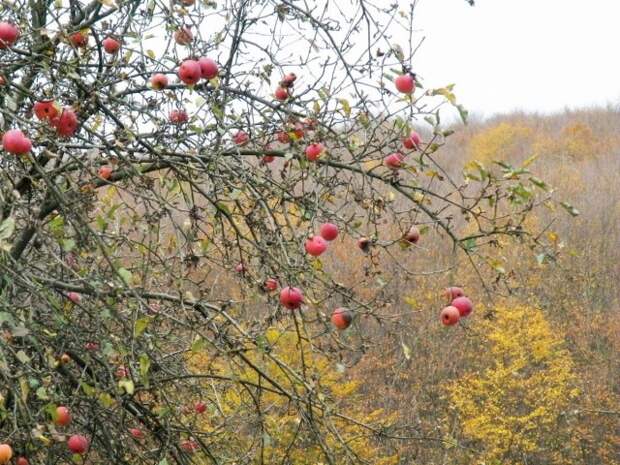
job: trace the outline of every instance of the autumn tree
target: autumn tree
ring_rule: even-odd
[[[0,156],[0,438],[18,455],[37,463],[66,461],[74,451],[87,463],[261,463],[269,455],[293,464],[310,443],[313,458],[325,464],[364,463],[358,452],[361,430],[369,444],[395,436],[381,418],[340,413],[339,399],[318,388],[328,360],[351,362],[371,344],[360,329],[343,341],[328,321],[333,305],[346,306],[359,317],[382,321],[382,294],[365,297],[360,291],[373,284],[379,272],[372,264],[378,251],[418,250],[402,239],[413,225],[419,226],[423,241],[431,231],[438,239],[427,247],[447,246],[479,267],[494,270],[489,260],[495,236],[526,240],[535,251],[537,237],[520,226],[535,206],[552,201],[524,168],[499,177],[482,171],[463,177],[449,174],[439,154],[449,132],[440,125],[439,110],[451,104],[465,117],[450,86],[426,89],[413,59],[420,38],[413,34],[414,7],[401,11],[397,5],[363,0],[344,2],[259,0],[195,1],[130,0],[90,1],[17,0],[0,2],[0,107],[3,149]],[[339,238],[352,253],[370,257],[362,282],[347,286],[304,249],[305,242],[327,221],[339,227]],[[302,443],[287,429],[274,452],[259,425],[286,420],[306,435]],[[232,449],[221,447],[219,425],[231,432],[242,421],[252,424]],[[187,413],[200,398],[225,418],[195,422]],[[269,348],[269,333],[278,323],[296,357]],[[202,350],[219,364],[189,365],[188,354]],[[320,371],[305,363],[306,353],[321,361]],[[456,223],[473,225],[461,235]],[[267,368],[258,363],[257,355],[269,359]]]
[[[491,318],[483,321],[474,328],[479,346],[486,349],[471,362],[469,371],[448,386],[449,397],[461,426],[463,436],[478,452],[467,458],[478,463],[493,464],[566,463],[571,461],[571,423],[575,401],[579,393],[570,355],[564,346],[562,338],[547,322],[542,311],[538,309],[512,305],[497,307]]]

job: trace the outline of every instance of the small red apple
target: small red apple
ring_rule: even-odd
[[[89,444],[89,440],[85,436],[81,435],[73,435],[67,440],[67,445],[70,451],[75,454],[84,454],[88,450]]]
[[[110,179],[111,175],[112,175],[113,169],[110,165],[104,165],[99,168],[98,173],[98,177],[102,179],[106,180]]]
[[[334,326],[341,330],[347,329],[350,325],[353,319],[353,315],[352,312],[345,308],[338,308],[333,311],[331,318],[331,321]]]
[[[92,351],[96,351],[99,349],[99,345],[97,342],[89,341],[84,344],[84,348],[87,350]]]
[[[22,456],[20,457],[18,457],[16,461],[16,465],[29,465],[29,462],[27,458]]]
[[[19,28],[15,25],[11,23],[7,22],[0,22],[0,49],[4,49],[13,46],[19,37],[20,33]]]
[[[466,317],[470,315],[473,309],[473,302],[467,297],[464,296],[455,298],[450,305],[457,308],[461,317]]]
[[[120,366],[118,366],[115,372],[115,376],[118,378],[127,378],[129,377],[129,373],[126,367],[122,365]]]
[[[295,287],[287,287],[282,288],[280,295],[280,303],[289,310],[293,310],[299,308],[303,302],[303,294],[301,290]]]
[[[269,278],[265,281],[264,285],[264,289],[270,292],[273,291],[277,289],[279,285],[277,280],[273,278]]]
[[[193,35],[190,28],[186,26],[177,29],[174,34],[174,38],[177,44],[184,46],[190,45],[193,39]]]
[[[219,68],[217,63],[213,60],[209,58],[203,57],[198,60],[201,70],[201,77],[210,80],[216,77],[219,72]]]
[[[305,134],[305,128],[303,124],[299,122],[295,124],[293,130],[293,134],[297,141],[303,138]]]
[[[401,153],[395,152],[385,157],[383,161],[384,166],[385,166],[393,170],[398,170],[402,165],[402,164],[404,157]]]
[[[307,159],[311,161],[316,161],[322,154],[325,150],[325,146],[321,143],[313,143],[306,147],[305,152]]]
[[[36,116],[39,120],[51,120],[57,117],[59,112],[57,104],[52,100],[47,101],[41,101],[35,102],[33,107],[33,111]]]
[[[82,48],[87,46],[88,44],[88,36],[84,33],[82,31],[78,31],[78,32],[73,33],[69,36],[69,40],[71,44],[75,47]]]
[[[203,402],[202,401],[198,401],[194,406],[194,409],[196,413],[200,414],[204,413],[207,409],[207,405]]]
[[[140,440],[144,438],[144,435],[142,431],[138,428],[130,428],[128,431],[134,439]]]
[[[289,134],[285,131],[281,131],[277,133],[276,136],[277,141],[283,144],[287,144],[290,142],[290,138]]]
[[[235,267],[235,271],[238,273],[245,273],[246,269],[246,268],[243,263],[238,263]]]
[[[409,94],[413,93],[415,89],[415,80],[411,74],[403,74],[405,75],[400,75],[396,77],[394,82],[397,90],[402,93]]]
[[[304,127],[308,130],[313,130],[317,128],[318,122],[316,119],[312,118],[306,118],[303,122]]]
[[[420,233],[417,227],[415,226],[411,226],[407,233],[405,235],[405,239],[409,242],[415,244],[417,244],[420,238]]]
[[[32,148],[32,144],[30,140],[26,137],[22,131],[17,129],[13,129],[6,132],[3,137],[2,140],[3,149],[8,152],[13,154],[20,155],[26,154],[30,152]]]
[[[338,226],[332,223],[325,223],[320,226],[319,232],[322,238],[328,241],[332,241],[336,239],[339,233]]]
[[[79,304],[81,301],[81,296],[79,293],[71,291],[72,292],[68,292],[66,296],[71,302],[75,304]]]
[[[363,238],[359,238],[357,242],[357,246],[364,252],[366,252],[368,251],[370,247],[370,243],[371,243],[369,239],[365,237],[361,237]]]
[[[198,443],[194,440],[191,439],[189,440],[182,441],[180,445],[183,450],[189,453],[194,453],[199,447]]]
[[[240,129],[233,137],[233,141],[236,145],[241,146],[242,146],[246,145],[249,141],[249,136],[245,131],[241,130]]]
[[[151,87],[155,90],[161,90],[167,87],[168,85],[168,79],[166,75],[160,73],[156,73],[151,77],[150,81]]]
[[[0,87],[5,85],[6,83],[6,78],[5,80],[4,76],[0,75]]]
[[[56,413],[54,423],[59,426],[66,426],[71,423],[72,417],[68,408],[64,406],[60,406],[56,408]]]
[[[4,464],[8,463],[11,458],[13,454],[13,451],[10,445],[6,444],[0,444],[0,464]]]
[[[274,94],[275,98],[280,101],[285,101],[290,97],[289,92],[286,88],[282,87],[278,87],[275,91]]]
[[[198,62],[194,60],[184,60],[178,70],[178,75],[181,80],[186,84],[191,85],[198,83],[202,75],[200,66]]]
[[[288,74],[284,76],[280,82],[280,86],[286,89],[292,87],[297,77],[295,73],[288,73]]]
[[[176,110],[172,110],[169,114],[169,121],[174,124],[181,124],[186,123],[189,119],[188,115],[186,111],[181,109],[174,109]]]
[[[108,37],[102,41],[102,43],[104,47],[105,52],[109,54],[116,54],[119,50],[121,46],[121,43],[117,40],[111,37]]]
[[[74,110],[70,107],[65,107],[62,111],[61,115],[50,120],[51,125],[56,128],[58,134],[63,137],[70,137],[74,135],[77,130],[78,126],[78,121],[77,116]]]
[[[325,239],[320,236],[310,236],[305,243],[305,249],[308,254],[314,256],[320,256],[326,250],[328,245]]]
[[[447,306],[441,311],[440,316],[442,323],[447,326],[455,325],[460,320],[460,314],[458,309],[452,306]]]
[[[421,144],[421,139],[417,132],[413,131],[412,131],[409,136],[403,139],[402,141],[403,145],[405,148],[410,150],[419,148]]]
[[[444,295],[449,302],[459,297],[461,297],[465,295],[463,289],[459,287],[448,287],[444,289]]]

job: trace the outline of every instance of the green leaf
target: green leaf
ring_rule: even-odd
[[[133,394],[135,390],[135,386],[132,380],[128,379],[123,379],[118,382],[119,389],[120,388],[125,391],[128,395],[133,395]]]
[[[0,241],[9,239],[12,235],[15,229],[15,222],[13,218],[10,217],[6,219],[1,223],[0,224]]]
[[[85,394],[89,397],[93,397],[94,396],[96,392],[95,388],[86,383],[82,381],[81,383],[80,381],[80,386]]]
[[[147,354],[141,354],[139,360],[139,369],[140,377],[144,385],[148,387],[148,374],[151,364],[150,360]]]
[[[129,286],[131,282],[132,277],[132,273],[126,269],[122,267],[118,269],[118,273],[122,279],[125,284],[125,285]]]
[[[151,321],[152,320],[148,317],[144,317],[137,320],[136,321],[134,329],[134,337],[138,337],[144,333]]]
[[[349,103],[347,99],[339,99],[339,101],[342,106],[343,111],[345,115],[345,116],[350,117],[351,113],[351,108]]]
[[[16,353],[16,357],[21,363],[25,364],[28,364],[31,360],[29,356],[22,350],[20,350]]]
[[[36,391],[36,395],[39,400],[49,400],[49,396],[47,394],[46,388],[44,387],[39,387]]]
[[[74,249],[76,244],[74,240],[72,239],[63,239],[61,245],[62,243],[62,247],[65,252],[69,252]]]
[[[577,209],[570,204],[566,202],[560,202],[560,204],[570,215],[574,217],[579,215],[580,213]]]

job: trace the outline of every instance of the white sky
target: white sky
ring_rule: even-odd
[[[620,103],[620,0],[476,0],[476,7],[471,7],[463,0],[419,0],[414,23],[420,37],[427,36],[413,63],[414,70],[420,74],[426,87],[437,87],[456,82],[456,96],[472,114],[486,116],[518,109],[529,111],[549,112],[579,107]]]

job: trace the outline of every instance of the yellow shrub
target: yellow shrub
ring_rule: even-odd
[[[477,443],[480,448],[475,463],[514,465],[528,463],[564,464],[561,451],[566,447],[562,442],[563,426],[567,411],[578,394],[574,384],[573,365],[570,355],[562,346],[562,339],[550,326],[540,310],[526,307],[500,307],[496,311],[493,319],[482,321],[475,329],[482,350],[478,355],[477,370],[468,372],[448,386],[449,398],[458,415],[465,440]]]
[[[473,136],[469,144],[469,149],[470,159],[474,159],[486,164],[494,160],[506,160],[519,153],[522,146],[528,142],[533,132],[531,128],[521,124],[513,124],[504,122],[480,132]],[[523,153],[524,158],[530,155],[527,153]]]

